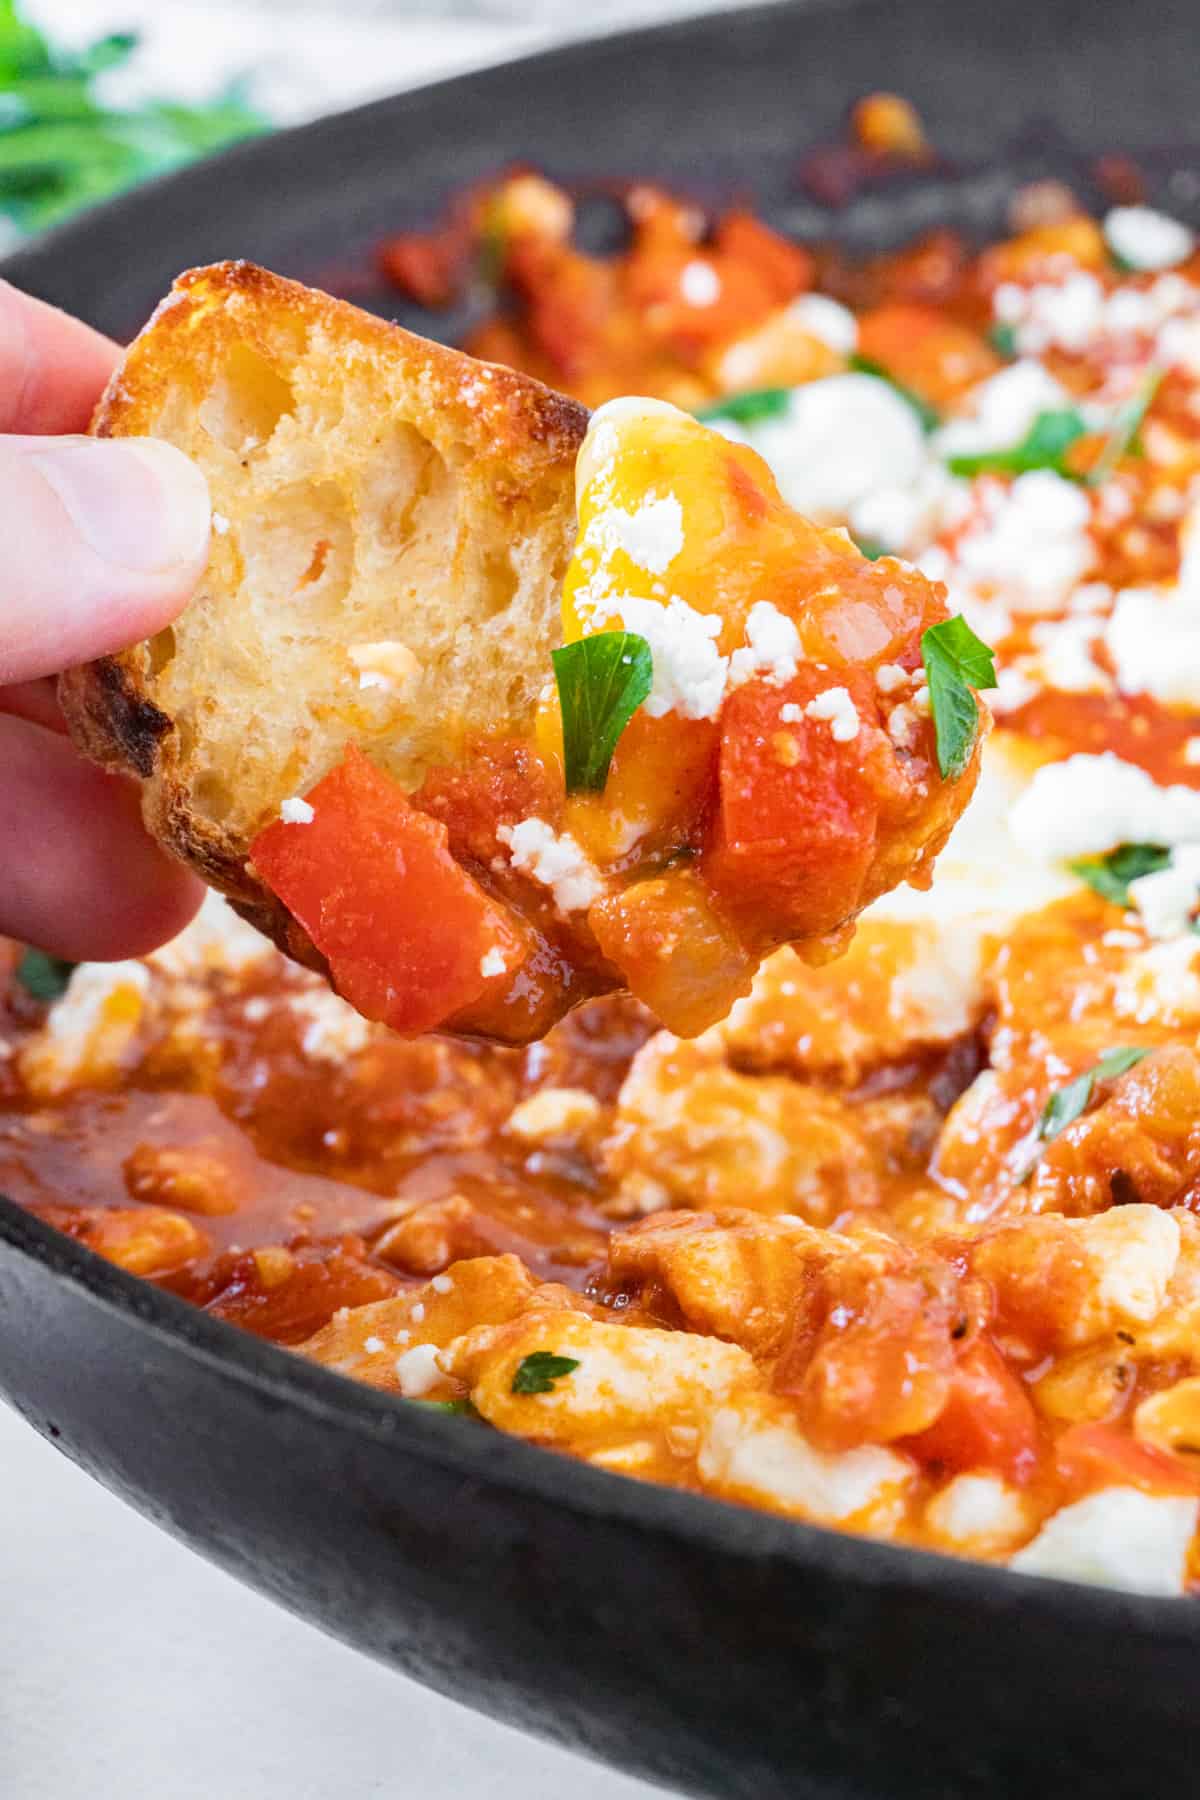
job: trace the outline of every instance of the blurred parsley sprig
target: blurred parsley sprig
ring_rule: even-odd
[[[128,109],[108,108],[96,95],[95,78],[127,61],[139,41],[134,33],[114,33],[75,53],[53,49],[43,33],[20,16],[16,0],[0,0],[0,211],[19,231],[30,232],[58,222],[77,210],[234,141],[270,128],[266,119],[249,104],[242,83],[233,83],[209,103],[193,106],[150,100]]]

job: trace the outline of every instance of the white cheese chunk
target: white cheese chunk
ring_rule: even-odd
[[[857,737],[860,727],[860,719],[849,691],[841,686],[828,689],[813,698],[804,708],[806,716],[816,721],[829,721],[831,738],[838,742],[851,742]]]
[[[788,316],[795,320],[804,331],[817,338],[840,355],[850,356],[858,345],[858,324],[855,315],[842,304],[823,294],[809,293],[800,296],[791,302],[787,309]]]
[[[311,824],[315,818],[315,808],[302,797],[288,797],[282,802],[280,808],[280,818],[282,822],[290,824]]]
[[[897,1497],[913,1478],[913,1467],[906,1459],[883,1447],[865,1446],[838,1453],[823,1452],[809,1443],[797,1426],[752,1401],[721,1407],[708,1419],[697,1461],[701,1478],[722,1489],[772,1505],[783,1505],[819,1522],[840,1522],[875,1509]]]
[[[642,635],[650,646],[653,667],[652,688],[642,708],[649,717],[660,717],[674,711],[686,718],[716,718],[727,687],[729,659],[721,653],[717,642],[723,625],[719,614],[701,614],[677,596],[671,596],[666,604],[618,593],[593,603],[588,622],[599,629],[611,618],[619,618],[626,629]]]
[[[1142,204],[1113,208],[1103,221],[1104,235],[1110,249],[1131,269],[1142,271],[1156,271],[1173,267],[1189,258],[1195,245],[1194,233],[1178,221]]]
[[[795,676],[801,651],[799,634],[794,622],[769,602],[757,602],[751,609],[746,621],[746,647],[735,651],[730,660],[729,674],[731,685],[739,685],[757,674],[777,684],[785,683]]]
[[[394,1366],[401,1394],[407,1398],[422,1398],[444,1378],[440,1365],[438,1347],[428,1344],[422,1344],[405,1351],[397,1358]]]
[[[1118,685],[1123,692],[1148,694],[1166,705],[1200,706],[1200,594],[1183,589],[1128,589],[1119,594],[1104,639],[1116,669]]]
[[[606,506],[593,513],[583,535],[582,544],[594,547],[604,560],[619,550],[638,568],[652,575],[663,575],[682,551],[684,542],[682,505],[675,494],[650,494],[631,510],[614,504]]]
[[[557,833],[544,821],[532,816],[511,827],[499,826],[496,837],[510,847],[513,866],[552,891],[557,905],[565,912],[584,910],[604,892],[603,880],[570,833]]]
[[[1149,842],[1168,846],[1200,841],[1200,792],[1178,784],[1162,788],[1143,770],[1108,751],[1097,755],[1081,753],[1039,769],[1010,812],[1010,831],[1020,847],[1047,860],[1067,859],[1105,852],[1124,842]]]
[[[907,487],[916,480],[927,460],[925,440],[916,412],[888,383],[867,374],[849,372],[810,382],[791,390],[786,412],[742,425],[723,420],[713,422],[724,435],[755,448],[770,465],[786,502],[805,516],[820,521],[842,521],[856,504],[881,486]]]
[[[1029,1530],[1028,1504],[1020,1492],[996,1476],[982,1473],[966,1473],[954,1477],[931,1501],[926,1511],[927,1522],[936,1533],[957,1549],[979,1553],[1004,1548],[1021,1539]]]
[[[1071,405],[1069,394],[1040,362],[1024,357],[972,389],[968,398],[969,414],[952,419],[933,436],[932,447],[941,456],[971,455],[1014,447],[1025,438],[1040,413]]]
[[[1018,1572],[1108,1586],[1145,1594],[1166,1596],[1183,1594],[1187,1554],[1197,1521],[1198,1502],[1194,1498],[1150,1495],[1135,1489],[1114,1487],[1098,1491],[1052,1515],[1032,1542],[1011,1557],[1008,1567]]]

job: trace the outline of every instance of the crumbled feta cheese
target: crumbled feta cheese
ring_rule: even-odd
[[[698,1457],[698,1470],[703,1480],[760,1501],[792,1507],[807,1517],[822,1522],[844,1521],[885,1504],[912,1480],[913,1466],[894,1452],[877,1446],[865,1446],[838,1453],[822,1452],[809,1443],[795,1424],[749,1404],[721,1406],[708,1420]]]
[[[228,534],[231,528],[230,520],[220,512],[214,510],[211,515],[212,530],[220,536],[224,536]]]
[[[1148,1324],[1161,1312],[1180,1255],[1181,1235],[1178,1223],[1169,1211],[1151,1204],[1135,1203],[1113,1207],[1105,1212],[1069,1221],[1084,1248],[1091,1275],[1090,1291],[1073,1324],[1077,1341],[1083,1342],[1119,1324]]]
[[[652,575],[663,575],[682,551],[684,542],[682,505],[675,494],[656,495],[650,494],[633,511],[616,505],[605,506],[592,515],[583,535],[582,544],[594,547],[605,560],[617,551],[624,553],[635,566]]]
[[[1039,622],[1032,628],[1031,637],[1039,652],[1031,663],[1042,685],[1063,692],[1108,692],[1112,684],[1106,672],[1095,661],[1092,653],[1100,639],[1101,627],[1094,619],[1084,616]]]
[[[423,1302],[417,1301],[410,1308],[410,1318],[413,1323],[419,1325],[424,1322],[426,1310]]]
[[[490,979],[506,973],[506,965],[503,953],[494,945],[482,957],[480,961],[480,974],[486,979]]]
[[[1174,938],[1189,930],[1200,893],[1200,845],[1188,845],[1175,848],[1168,866],[1132,881],[1128,885],[1129,896],[1149,934],[1158,939]]]
[[[911,680],[911,673],[898,664],[883,664],[875,670],[875,682],[879,691],[885,695],[890,695],[909,685]]]
[[[1188,259],[1195,245],[1193,233],[1183,224],[1146,206],[1134,205],[1113,208],[1103,221],[1104,234],[1110,250],[1133,270],[1154,271],[1170,268]]]
[[[611,617],[619,617],[625,628],[646,638],[651,650],[653,669],[651,693],[643,703],[643,711],[652,718],[675,712],[686,718],[716,718],[724,697],[730,660],[717,648],[723,620],[717,614],[701,614],[675,595],[664,604],[621,594],[595,604],[590,622],[598,627]]]
[[[823,692],[812,699],[804,709],[806,716],[816,721],[829,721],[831,737],[838,742],[851,742],[857,737],[860,726],[859,716],[848,690],[843,687],[834,687]]]
[[[291,997],[286,1004],[302,1026],[300,1042],[304,1055],[315,1061],[339,1064],[362,1051],[370,1041],[371,1029],[369,1023],[346,1002],[324,986],[316,986]]]
[[[41,1030],[25,1041],[17,1057],[23,1078],[36,1095],[48,1097],[63,1092],[79,1080],[101,1078],[115,1071],[134,1039],[145,1012],[152,985],[151,973],[144,963],[132,960],[109,963],[82,963],[72,971],[66,991],[50,1008]]]
[[[1190,766],[1200,765],[1200,736],[1193,736],[1186,740],[1183,747],[1183,761]]]
[[[1027,288],[1005,282],[998,286],[992,300],[997,320],[1015,327],[1019,349],[1036,355],[1053,346],[1080,353],[1101,330],[1104,316],[1105,291],[1095,275],[1077,269],[1060,282],[1036,284]]]
[[[532,816],[511,827],[502,826],[497,829],[497,838],[510,847],[513,866],[553,891],[557,906],[565,912],[587,909],[604,891],[603,881],[574,838],[568,833],[557,833],[542,820]]]
[[[716,303],[721,293],[721,280],[710,264],[695,259],[685,265],[680,275],[680,292],[687,304],[697,307],[707,307]]]
[[[1004,1548],[1026,1535],[1029,1525],[1027,1502],[1017,1490],[996,1476],[968,1473],[955,1476],[929,1503],[925,1517],[933,1530],[957,1548],[979,1552]]]
[[[406,1351],[397,1358],[394,1366],[402,1396],[409,1398],[420,1398],[429,1392],[444,1377],[439,1361],[439,1352],[436,1346],[422,1343]]]
[[[591,1127],[601,1115],[601,1106],[592,1094],[579,1088],[549,1087],[536,1092],[517,1104],[509,1117],[507,1129],[521,1141],[535,1143],[550,1139],[575,1136]]]
[[[1200,792],[1179,784],[1160,788],[1145,771],[1108,751],[1097,755],[1081,753],[1038,769],[1029,785],[1012,807],[1009,824],[1013,838],[1026,852],[1052,861],[1102,853],[1124,842],[1149,842],[1168,846],[1200,841]]]
[[[1135,1489],[1115,1487],[1101,1490],[1059,1510],[1044,1524],[1037,1537],[1009,1560],[1009,1568],[1021,1573],[1055,1577],[1154,1595],[1182,1595],[1187,1555],[1196,1526],[1198,1501],[1190,1497],[1153,1495]]]
[[[746,621],[746,647],[735,651],[730,659],[729,676],[731,685],[740,685],[757,674],[779,685],[794,678],[801,649],[799,634],[794,622],[769,602],[757,602],[751,609]]]
[[[858,325],[856,317],[849,309],[827,296],[810,292],[791,301],[787,309],[788,316],[794,319],[804,331],[817,338],[839,354],[849,356],[856,348],[858,340]]]
[[[367,1354],[377,1354],[385,1350],[385,1341],[378,1336],[372,1335],[364,1339],[363,1348]]]
[[[908,487],[916,480],[928,461],[924,436],[914,409],[885,381],[863,373],[846,373],[806,383],[791,390],[786,413],[739,425],[727,420],[713,421],[723,434],[758,451],[770,465],[786,503],[811,519],[840,522],[850,515],[855,504],[882,487]]]
[[[181,933],[150,955],[147,960],[153,969],[171,977],[187,979],[218,971],[239,974],[278,955],[270,941],[238,916],[226,900],[213,890],[209,890],[198,913]]]
[[[964,532],[955,549],[956,575],[974,587],[1000,590],[1010,602],[1031,611],[1056,611],[1087,570],[1095,552],[1088,534],[1090,504],[1081,487],[1047,469],[1020,474],[1007,490],[995,481],[977,485],[976,493],[986,512],[980,524]]]
[[[454,1283],[451,1277],[444,1273],[439,1273],[432,1278],[430,1284],[432,1290],[440,1294],[445,1294],[453,1291]]]
[[[1184,1025],[1194,1028],[1200,1024],[1200,974],[1195,966],[1200,947],[1200,938],[1189,932],[1158,943],[1130,958],[1121,972],[1113,997],[1114,1010],[1120,1016],[1136,1022]]]
[[[938,455],[946,458],[1011,448],[1024,440],[1040,412],[1061,408],[1072,403],[1066,391],[1040,362],[1024,357],[973,388],[968,398],[970,414],[952,419],[935,434],[931,444]]]
[[[1166,705],[1200,705],[1200,595],[1182,587],[1177,590],[1129,589],[1120,593],[1105,631],[1105,642],[1116,669],[1118,685],[1123,692],[1148,694]]]
[[[311,804],[301,797],[288,797],[280,805],[280,818],[285,824],[309,824],[315,819],[315,810]]]

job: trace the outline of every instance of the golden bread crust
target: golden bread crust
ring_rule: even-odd
[[[209,565],[194,598],[169,632],[62,676],[60,699],[73,739],[91,759],[140,778],[147,829],[289,953],[317,968],[325,966],[306,936],[247,866],[248,845],[288,796],[306,791],[356,743],[410,788],[429,766],[455,760],[477,732],[526,734],[559,637],[561,582],[574,540],[574,460],[588,423],[585,409],[513,370],[476,361],[244,261],[185,272],[124,356],[95,412],[94,435],[163,437],[193,457],[208,478],[215,515]]]

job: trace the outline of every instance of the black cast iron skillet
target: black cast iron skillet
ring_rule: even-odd
[[[112,1267],[0,1202],[0,1390],[65,1452],[163,1526],[306,1618],[440,1690],[502,1718],[689,1792],[761,1800],[999,1800],[1026,1793],[1140,1799],[1198,1791],[1200,1608],[1049,1582],[862,1541],[615,1477],[351,1383],[215,1321]],[[239,254],[311,279],[361,257],[376,234],[430,217],[446,194],[508,160],[528,158],[565,177],[631,174],[750,194],[781,224],[872,244],[898,240],[937,217],[995,229],[1014,185],[1034,173],[1066,173],[1086,188],[1086,152],[1139,151],[1173,210],[1194,213],[1200,178],[1193,155],[1160,147],[1190,139],[1200,95],[1192,0],[948,0],[772,8],[610,38],[441,84],[245,147],[100,210],[9,261],[10,278],[119,334],[133,329],[183,265]],[[959,176],[893,186],[826,218],[799,194],[793,177],[802,145],[837,136],[848,99],[882,85],[912,96]]]

